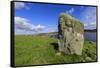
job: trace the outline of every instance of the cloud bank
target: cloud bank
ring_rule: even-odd
[[[25,7],[25,4],[22,2],[15,2],[14,5],[16,9],[20,9]]]
[[[93,22],[89,23],[85,23],[84,26],[85,29],[96,29],[96,22]]]
[[[15,30],[22,30],[26,31],[39,32],[43,31],[45,28],[45,26],[41,25],[40,24],[36,25],[31,24],[29,20],[21,17],[16,17],[14,18],[15,20]]]
[[[14,5],[15,9],[23,9],[23,8],[28,10],[30,8],[27,6],[26,5],[24,2],[15,2]]]

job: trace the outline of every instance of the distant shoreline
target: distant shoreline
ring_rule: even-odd
[[[97,32],[97,29],[91,29],[93,30],[85,29],[84,32]]]
[[[47,32],[49,33],[44,33],[32,34],[14,34],[17,35],[40,35],[51,34],[58,34],[58,32]],[[91,29],[93,30],[88,29],[84,29],[84,32],[97,32],[97,29]]]

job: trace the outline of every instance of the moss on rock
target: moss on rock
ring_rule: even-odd
[[[83,22],[82,24],[79,20],[77,20],[73,17],[65,13],[61,13],[59,17],[59,19],[58,23],[59,23],[58,27],[59,33],[63,33],[62,32],[61,28],[60,30],[61,26],[59,26],[63,23],[61,22],[65,23],[65,27],[63,28],[72,27],[73,28],[74,26],[74,30],[79,33],[83,33],[82,34],[84,33],[83,27],[84,28]],[[68,24],[69,21],[71,24]],[[64,20],[61,20],[62,19]]]
[[[76,54],[81,55],[84,41],[83,32],[84,34],[84,29],[83,24],[79,21],[77,20],[73,17],[67,14],[63,13],[61,13],[59,17],[58,26],[58,34],[62,36],[62,38],[59,38],[59,43],[58,41],[59,45],[59,51],[62,51],[66,53],[67,54]]]

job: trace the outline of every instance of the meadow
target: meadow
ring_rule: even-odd
[[[67,63],[71,63],[86,62],[93,62],[97,61],[96,50],[96,44],[95,42],[85,41],[84,43],[84,47],[82,53],[82,55],[74,55],[76,54],[71,55],[67,55],[58,51],[57,41],[59,41],[55,38],[51,38],[46,36],[40,36],[24,35],[16,35],[15,38],[15,46],[14,44],[15,48],[15,66],[19,66],[30,65],[36,65],[51,64],[56,64]]]

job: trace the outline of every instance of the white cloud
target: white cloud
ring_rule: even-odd
[[[74,8],[71,8],[69,11],[69,13],[73,13],[74,12]]]
[[[91,25],[96,25],[96,23],[94,22],[92,22]]]
[[[15,2],[15,4],[14,5],[16,9],[20,9],[24,8],[28,10],[31,9],[27,6],[26,6],[24,2]]]
[[[15,5],[14,5],[16,9],[24,8],[25,6],[26,5],[22,2],[15,2]]]
[[[85,29],[96,29],[96,22],[91,22],[93,23],[85,23],[84,26]]]
[[[88,7],[86,8],[82,11],[82,12],[79,17],[80,17],[81,21],[84,22],[84,28],[87,29],[95,29],[96,27],[96,8],[94,7]]]
[[[21,30],[30,31],[36,32],[40,32],[44,30],[45,26],[39,25],[41,24],[35,25],[31,24],[29,20],[21,17],[15,17],[15,27],[16,31],[17,29]]]
[[[66,11],[66,13],[71,14],[74,12],[74,8],[69,9],[71,10]]]
[[[85,23],[84,26],[85,27],[87,27],[89,25]]]
[[[90,20],[95,18],[94,17],[92,14],[92,12],[90,15],[86,15],[86,19]]]
[[[36,27],[35,25],[35,29],[38,31],[41,31],[42,30],[46,27],[41,25],[39,23]]]

